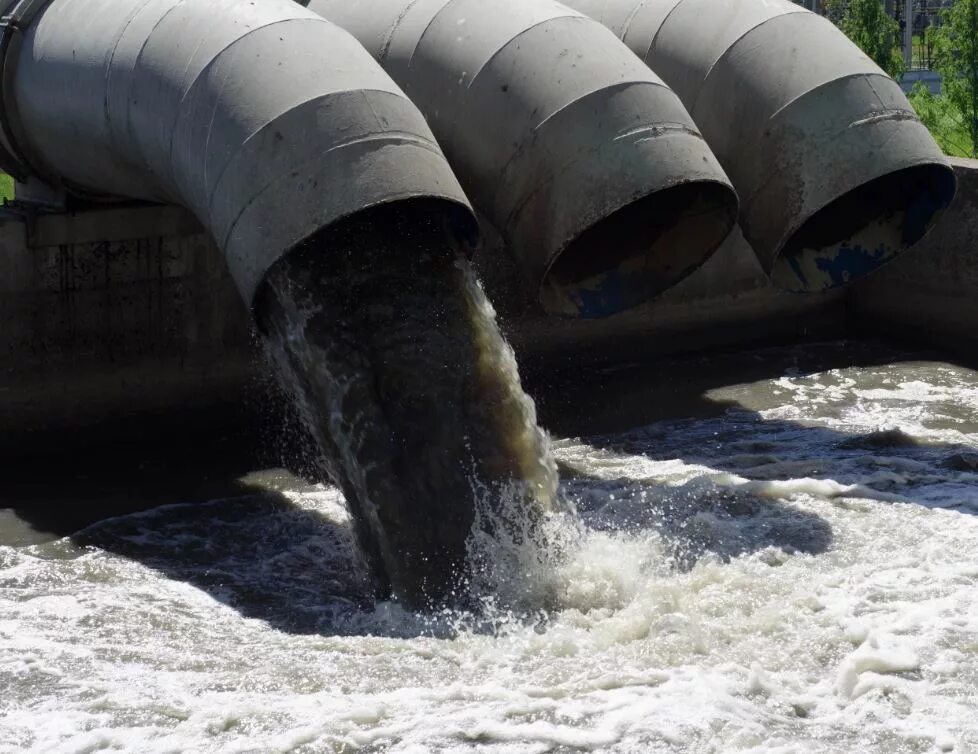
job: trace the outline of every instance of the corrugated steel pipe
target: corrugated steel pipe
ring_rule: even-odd
[[[674,285],[709,257],[727,235],[735,221],[737,200],[728,180],[676,95],[598,23],[552,0],[310,0],[308,7],[353,32],[422,110],[471,199],[509,243],[525,277],[547,311],[571,316],[600,317],[631,307]]]
[[[424,215],[433,205],[462,236],[474,237],[476,222],[464,194],[419,111],[350,34],[288,0],[52,0],[19,35],[7,58],[4,93],[6,117],[18,122],[19,152],[44,176],[53,176],[74,190],[180,204],[192,210],[226,253],[229,267],[246,302],[250,305],[267,270],[283,255],[330,224],[370,208],[387,205],[401,213],[413,202]]]
[[[759,259],[778,286],[795,291],[818,291],[840,286],[870,272],[919,241],[954,197],[956,185],[949,163],[919,120],[898,85],[827,20],[785,0],[567,0],[568,4],[604,23],[677,92],[730,176],[742,200],[740,222]]]

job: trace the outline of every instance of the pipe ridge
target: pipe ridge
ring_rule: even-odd
[[[855,128],[873,123],[883,122],[889,120],[920,120],[913,114],[906,110],[899,108],[887,108],[871,112],[867,117],[854,121],[847,126],[847,129]]]
[[[866,77],[866,83],[870,88],[873,92],[879,102],[881,107],[885,109],[886,104],[879,92],[874,85],[870,77]]]
[[[315,98],[298,103],[276,115],[274,121],[267,122],[247,136],[242,142],[235,155],[241,151],[264,131],[274,123],[294,112],[313,103],[319,103],[337,96],[347,94],[366,94],[367,92],[385,95],[395,99],[402,99],[394,93],[380,89],[367,89],[359,88],[327,92]],[[208,214],[211,211],[214,199],[228,170],[234,161],[234,155],[225,164],[214,183],[207,200]],[[417,134],[410,134],[406,131],[393,130],[369,132],[360,136],[368,136],[386,133],[394,135],[408,135],[414,137],[413,141],[420,143],[424,141],[438,148],[437,142]],[[329,153],[333,147],[337,148],[353,144],[358,139],[353,139],[332,145],[331,149],[325,150],[319,154]],[[379,119],[374,111],[374,116],[379,126]],[[369,106],[369,98],[363,97]]]
[[[673,6],[668,12],[651,38],[650,43],[643,62],[651,66],[649,62],[649,58],[652,54],[653,49],[657,43],[659,35],[664,27],[666,26],[671,17],[683,3],[686,0],[677,0]],[[691,110],[691,108],[687,108],[687,110]]]
[[[640,0],[630,12],[629,12],[622,25],[619,38],[624,42],[626,36],[638,14],[648,5],[649,0]]]
[[[180,101],[181,108],[190,92],[208,71],[216,64],[219,59],[241,42],[256,33],[278,25],[295,21],[304,21],[318,23],[325,23],[324,19],[314,17],[310,18],[285,18],[276,20],[251,29],[237,37],[215,54],[201,70]],[[205,141],[205,153],[209,153],[214,123],[219,110],[215,107],[212,112]],[[171,131],[171,140],[168,161],[172,171],[173,159],[173,142],[176,132],[174,127]],[[204,164],[203,177],[205,188],[211,184],[208,165],[206,160]],[[227,78],[221,83],[217,99],[222,100]]]
[[[652,138],[656,138],[667,133],[673,133],[684,132],[688,134],[702,139],[702,136],[698,130],[680,122],[660,122],[653,125],[636,127],[623,132],[614,138],[613,141],[619,141],[643,133],[648,133],[653,134]]]
[[[576,99],[549,117],[538,128],[542,127],[558,115],[577,103],[595,94],[612,90],[624,90],[636,85],[643,85],[669,89],[665,85],[652,82],[640,81],[638,82],[624,82],[614,87],[608,87],[594,90],[586,95]],[[589,144],[581,143],[578,149],[570,153],[565,160],[557,164],[556,168],[553,172],[555,176],[565,172],[568,167],[579,161],[582,155],[599,152],[600,148]],[[539,191],[542,184],[537,184],[537,188],[528,193],[518,205],[511,210],[504,223],[504,227],[509,227],[523,210],[525,206]],[[508,170],[513,162],[526,151],[521,148],[506,165],[504,170]],[[493,198],[494,205],[498,200],[498,196],[504,187],[500,184]],[[624,138],[624,130],[614,137],[613,142]],[[702,136],[694,131],[689,131],[702,140]],[[559,255],[559,251],[555,254],[554,259]]]
[[[476,81],[498,56],[511,47],[512,43],[517,43],[524,35],[552,21],[568,18],[590,20],[581,14],[550,17],[535,22],[521,30],[517,34],[506,41],[492,53],[470,79],[464,88],[459,90],[463,92],[461,105],[456,111],[456,115],[452,122],[452,132],[449,138],[449,142],[454,142],[456,128],[464,110],[464,103]],[[532,127],[533,132],[554,114],[552,113],[537,125]],[[555,112],[560,112],[563,108]]]
[[[476,81],[496,58],[526,34],[552,21],[566,18],[592,20],[582,14],[568,8],[569,14],[564,16],[554,16],[541,19],[522,29],[514,36],[507,39],[496,49],[487,58],[464,86],[459,88],[459,107],[455,108],[449,131],[442,140],[449,148],[453,148],[459,123],[464,116],[465,106],[465,101]],[[448,0],[426,27],[424,33],[428,32],[438,15],[459,0]],[[551,116],[547,116],[539,125],[546,121]],[[416,48],[421,47],[421,37]]]
[[[453,4],[457,0],[445,0],[444,4],[432,17],[425,26],[418,38],[416,43],[407,61],[407,69],[410,70],[413,66],[413,61],[417,52],[429,31],[436,20],[447,8]],[[414,0],[412,8],[415,4],[421,0]]]
[[[638,85],[662,88],[669,91],[665,84],[646,80],[620,82],[612,87],[603,87],[595,89],[567,103],[542,121],[531,130],[534,136],[541,130],[553,119],[569,108],[586,99],[598,93],[617,90],[621,91]],[[530,140],[524,140],[513,152],[498,173],[501,178],[506,175],[511,168],[527,151],[530,144]],[[587,151],[586,145],[582,145],[566,162],[559,165],[560,170],[572,162],[576,161],[577,156]],[[513,209],[507,217],[503,225],[508,228],[518,210]],[[493,195],[492,204],[497,205],[499,195],[504,187],[500,184]],[[623,133],[619,133],[613,140],[621,139]]]
[[[392,46],[395,34],[409,13],[422,0],[410,0],[410,2],[403,8],[386,34],[378,59],[381,64],[386,63],[389,56],[391,46]],[[409,59],[409,67],[410,65],[410,57]]]
[[[576,22],[584,21],[587,22],[592,20],[581,14],[576,13],[559,16],[554,16],[539,20],[524,28],[494,51],[491,54],[471,78],[465,89],[471,89],[476,80],[495,59],[512,45],[519,42],[522,37],[532,31],[553,21],[560,21],[566,19],[570,19]]]
[[[120,145],[111,111],[110,101],[112,90],[112,72],[115,66],[115,59],[118,48],[135,20],[154,0],[144,0],[142,5],[134,9],[115,39],[110,53],[106,60],[103,77],[105,89],[103,100],[103,110],[107,128],[107,132],[110,143],[118,148]],[[126,76],[126,95],[125,100],[128,104],[132,81],[131,76]],[[129,133],[128,114],[128,106],[124,114],[125,122],[122,126],[127,134]],[[127,151],[122,149],[117,150],[123,154]]]
[[[832,142],[852,128],[887,120],[900,120],[919,121],[915,114],[903,108],[884,108],[865,113],[866,117],[862,117],[843,126],[825,135],[823,141]],[[782,171],[775,166],[757,182],[757,186],[746,197],[743,202],[745,206],[750,205],[757,196],[775,175]],[[866,77],[868,74],[855,74],[828,81],[805,94],[813,92],[829,86],[839,81],[854,80]],[[778,111],[776,115],[783,113],[791,105],[787,105]],[[801,100],[805,95],[792,99],[792,104]],[[890,79],[882,74],[870,74],[876,77]],[[754,149],[753,144],[747,144],[746,149]],[[769,122],[775,120],[773,115]],[[892,117],[885,117],[888,113]]]
[[[140,142],[134,133],[131,115],[131,95],[133,80],[132,73],[139,70],[145,50],[164,21],[172,12],[184,4],[187,0],[176,0],[176,2],[164,11],[146,35],[133,61],[132,69],[127,77],[128,85],[126,89],[125,110],[125,126],[130,144],[139,146]],[[156,173],[140,147],[139,158],[145,168],[152,174]],[[175,186],[172,174],[172,170],[167,167],[168,176],[171,186]],[[146,4],[139,9],[142,11],[156,0],[149,0]],[[179,112],[178,107],[175,112],[173,122],[175,123]],[[135,13],[127,26],[127,30],[136,17]],[[118,46],[113,47],[113,58]],[[120,42],[125,35],[124,33],[120,38]],[[168,157],[167,163],[171,162]]]
[[[798,5],[797,10],[785,9],[780,13],[763,20],[750,28],[738,37],[713,61],[698,87],[693,101],[688,108],[691,113],[695,112],[702,92],[713,73],[732,52],[737,45],[759,29],[770,23],[782,18],[799,14],[808,14],[818,19],[818,16]]]
[[[254,34],[280,24],[299,21],[328,24],[326,20],[310,14],[310,17],[293,17],[277,19],[248,30],[243,34],[235,38],[215,53],[201,69],[182,94],[176,108],[173,118],[173,125],[169,130],[170,134],[169,145],[167,152],[167,164],[172,180],[175,184],[174,159],[175,141],[178,129],[176,125],[179,120],[185,104],[198,84],[224,54],[231,50],[235,45]],[[208,125],[208,131],[205,141],[205,149],[209,149],[213,126],[217,113],[216,107],[211,115],[211,119]],[[205,162],[203,177],[205,187],[211,185]],[[180,0],[181,4],[186,0]]]
[[[569,101],[541,121],[533,130],[535,132],[543,128],[554,118],[567,109],[581,102],[598,93],[607,92],[619,91],[631,86],[646,86],[664,90],[670,92],[672,91],[664,82],[644,79],[635,79],[633,80],[622,80],[610,86],[605,85],[591,90]]]
[[[772,114],[768,120],[768,122],[774,121],[801,99],[821,90],[826,87],[841,81],[846,81],[862,79],[866,79],[868,84],[870,78],[881,78],[889,82],[894,80],[883,72],[872,72],[862,71],[838,77],[822,83],[806,91],[790,100]],[[873,88],[874,93],[883,105],[882,100],[879,96],[878,92]]]
[[[375,141],[384,141],[386,137],[391,136],[388,140],[392,143],[413,145],[437,155],[441,154],[437,144],[427,139],[421,139],[407,131],[398,132],[381,132],[354,138],[341,144],[333,145],[314,154],[317,158],[346,148]],[[228,242],[240,219],[251,206],[274,185],[290,177],[295,167],[294,163],[290,168],[283,171],[254,194],[245,202],[228,227],[223,239],[222,248],[226,248]],[[388,194],[383,203],[390,203],[399,199],[417,195],[412,192],[401,192],[393,194]],[[301,164],[305,164],[309,158],[307,154]],[[336,217],[332,222],[341,219]]]

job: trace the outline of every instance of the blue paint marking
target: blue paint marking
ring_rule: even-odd
[[[809,287],[808,281],[800,265],[796,256],[789,256],[787,262],[788,260],[789,265],[805,289]]]
[[[827,275],[833,286],[844,285],[871,272],[894,257],[899,250],[884,243],[873,249],[843,241],[832,259],[822,256],[815,259],[816,268]],[[955,194],[955,181],[952,174],[946,172],[941,179],[941,183],[927,190],[916,193],[904,212],[901,230],[900,248],[905,249],[919,242],[929,230],[937,213],[949,206]],[[802,290],[810,288],[809,282],[795,256],[786,260],[802,286]]]
[[[628,306],[627,301],[625,281],[619,270],[612,270],[604,275],[598,287],[579,288],[573,292],[580,318],[595,319],[606,317],[621,311]]]
[[[843,243],[836,256],[830,259],[822,257],[816,260],[816,267],[822,272],[827,274],[835,286],[843,285],[874,270],[881,264],[893,255],[885,244],[873,250],[858,246],[849,246]]]
[[[896,250],[889,248],[884,244],[874,249],[869,249],[859,246],[850,246],[844,242],[834,259],[819,258],[816,262],[817,269],[828,274],[834,285],[842,285],[870,273],[896,255]],[[907,248],[915,244],[925,235],[931,224],[936,213],[948,206],[953,192],[942,192],[926,191],[917,195],[905,210],[901,238],[901,248]]]

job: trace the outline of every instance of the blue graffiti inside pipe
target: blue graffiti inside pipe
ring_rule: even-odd
[[[607,317],[629,307],[626,281],[620,271],[616,269],[608,272],[601,276],[599,280],[591,279],[586,284],[574,289],[571,296],[574,301],[578,316],[587,319],[597,319]]]
[[[899,251],[884,243],[872,250],[860,245],[851,245],[844,240],[833,257],[821,257],[815,260],[816,269],[828,276],[832,287],[843,285],[872,272],[883,264],[896,256]],[[923,238],[937,213],[947,207],[950,201],[947,195],[937,192],[923,192],[912,201],[904,212],[900,245],[902,249],[909,248]],[[796,256],[786,260],[805,290],[811,290],[810,284]]]

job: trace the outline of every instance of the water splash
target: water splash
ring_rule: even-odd
[[[471,574],[466,562],[466,543],[479,506],[493,508],[499,499],[514,501],[529,526],[558,507],[556,470],[546,434],[537,426],[535,408],[521,388],[514,354],[499,332],[494,313],[471,269],[436,216],[387,210],[382,219],[356,218],[299,248],[270,272],[258,312],[278,373],[321,449],[329,475],[341,486],[351,507],[361,549],[378,577],[380,588],[412,604],[433,605],[462,598]]]

